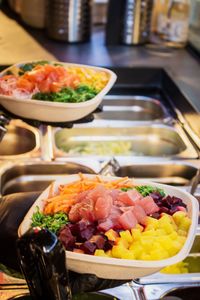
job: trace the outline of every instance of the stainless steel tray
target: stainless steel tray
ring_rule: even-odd
[[[147,122],[152,121],[169,122],[171,118],[168,112],[164,106],[163,106],[159,100],[148,97],[142,96],[127,96],[113,95],[109,95],[105,97],[102,103],[103,105],[103,111],[100,113],[94,114],[96,120],[113,120],[136,121]]]
[[[198,158],[198,154],[193,147],[182,128],[176,123],[174,127],[163,125],[150,125],[152,126],[137,125],[127,126],[127,124],[122,125],[118,122],[112,122],[112,125],[105,122],[103,127],[93,126],[77,126],[71,129],[58,129],[55,133],[55,139],[54,152],[56,157],[63,156],[61,157],[72,156],[76,157],[79,156],[93,156],[105,158],[111,156],[152,157],[183,158],[181,159],[192,158]]]
[[[12,120],[8,126],[7,127],[7,132],[4,136],[1,142],[0,147],[0,160],[8,160],[13,159],[39,156],[39,147],[40,149],[39,135],[38,131],[34,128],[23,122],[19,120]]]
[[[73,174],[81,172],[84,173],[94,173],[94,171],[90,168],[77,163],[68,162],[62,163],[56,162],[39,162],[31,161],[33,162],[15,163],[10,163],[6,164],[0,168],[0,194],[3,195],[19,192],[42,191],[54,180],[68,174]]]
[[[180,162],[176,161],[177,162],[168,162],[146,163],[139,163],[135,162],[131,164],[123,165],[119,166],[118,170],[114,173],[118,176],[127,176],[133,178],[145,179],[165,184],[176,186],[189,186],[198,169],[198,166],[192,165],[185,162]]]

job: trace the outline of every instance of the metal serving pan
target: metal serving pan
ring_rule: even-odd
[[[70,174],[75,174],[80,172],[91,174],[95,172],[90,168],[77,163],[68,162],[63,163],[59,162],[36,162],[32,162],[16,163],[17,164],[9,163],[5,165],[0,168],[0,194],[3,195],[20,192],[43,191],[52,181],[65,175]]]
[[[96,120],[110,120],[139,121],[143,122],[156,121],[167,122],[171,119],[167,110],[159,100],[150,97],[142,96],[110,95],[106,95],[102,103],[103,104],[103,108],[102,112],[94,114]]]
[[[39,135],[38,131],[34,128],[25,123],[20,120],[12,120],[8,126],[7,127],[7,131],[3,138],[1,142],[0,151],[0,160],[6,160],[19,158],[34,157],[39,155],[40,142],[39,141]]]
[[[198,155],[182,128],[177,123],[173,127],[159,124],[149,126],[139,125],[121,126],[120,122],[112,122],[112,127],[105,122],[104,126],[100,127],[94,125],[93,127],[89,126],[77,126],[71,129],[57,129],[55,133],[54,149],[55,157],[84,156],[88,157],[90,156],[106,158],[111,156],[142,157],[153,158],[151,157],[174,158],[179,158],[183,159],[190,158],[197,158]]]
[[[120,177],[127,176],[131,178],[147,179],[153,181],[160,183],[167,184],[175,186],[189,186],[191,183],[191,181],[196,174],[198,167],[188,164],[184,162],[164,162],[160,163],[158,162],[156,163],[137,163],[119,166],[117,172],[116,170],[115,175]]]

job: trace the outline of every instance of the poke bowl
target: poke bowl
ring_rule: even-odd
[[[20,117],[47,122],[67,122],[79,120],[94,111],[99,105],[114,83],[116,79],[115,73],[110,70],[104,68],[85,65],[59,62],[49,61],[35,61],[31,62],[22,62],[11,66],[0,73],[0,104],[8,111]]]
[[[54,232],[62,243],[66,250],[66,258],[68,269],[80,273],[89,273],[94,274],[100,278],[128,280],[143,277],[159,271],[166,266],[174,264],[182,260],[188,255],[193,243],[198,222],[198,202],[192,195],[178,188],[142,180],[134,180],[127,177],[122,178],[101,176],[85,174],[77,174],[64,177],[53,182],[39,197],[27,213],[18,230],[18,235],[22,236],[29,228],[46,228]],[[55,223],[55,219],[61,223]]]

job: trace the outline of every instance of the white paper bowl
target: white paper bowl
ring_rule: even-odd
[[[188,214],[192,221],[185,244],[179,252],[179,253],[174,256],[167,259],[150,261],[138,260],[132,260],[112,258],[94,256],[66,251],[66,256],[68,269],[80,273],[89,273],[94,274],[101,278],[124,280],[129,280],[149,275],[153,273],[157,272],[166,266],[171,265],[183,260],[188,254],[192,246],[195,236],[196,229],[198,224],[198,218],[199,208],[197,200],[193,196],[186,192],[178,189],[178,188],[142,180],[134,180],[134,184],[151,185],[163,189],[169,195],[181,198],[187,206],[188,210]],[[43,199],[47,199],[50,187],[48,187],[39,197],[35,202],[28,212],[21,224],[18,231],[19,236],[21,236],[30,228],[31,222],[31,218],[36,209],[36,205],[42,210],[44,203]],[[55,181],[54,190],[57,191],[59,185],[68,183],[79,179],[79,175],[70,175]],[[103,179],[108,181],[117,179],[117,177],[109,177],[101,176]],[[97,175],[84,175],[91,178]]]
[[[80,67],[92,69],[96,71],[104,71],[109,75],[109,79],[105,87],[93,98],[87,101],[79,103],[61,103],[57,102],[45,101],[30,99],[17,99],[11,96],[0,95],[0,104],[7,110],[12,113],[24,118],[37,120],[47,122],[69,122],[78,120],[86,116],[95,110],[99,105],[102,101],[104,96],[109,92],[116,80],[116,74],[110,70],[103,68],[85,65],[60,62],[49,62],[52,63],[59,63],[65,66],[76,67]],[[0,77],[4,75],[9,69],[14,68],[12,66],[0,73]],[[19,66],[29,62],[23,62],[13,65],[15,66]]]

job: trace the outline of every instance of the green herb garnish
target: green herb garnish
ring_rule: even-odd
[[[165,195],[165,193],[163,189],[158,188],[151,186],[135,186],[134,188],[143,196],[145,197],[154,192],[158,192],[163,198]],[[125,187],[120,189],[125,192],[129,190],[134,189],[130,187]]]
[[[145,197],[154,192],[158,192],[163,198],[165,195],[165,193],[163,189],[158,188],[151,186],[137,186],[135,187],[137,191]]]
[[[125,187],[121,188],[122,191],[127,192],[128,190],[132,190],[134,188],[130,187]]]
[[[46,215],[41,212],[37,206],[37,211],[33,214],[32,219],[31,227],[38,227],[48,229],[53,232],[56,233],[66,224],[68,223],[68,219],[67,215],[63,212],[59,212],[53,215]]]
[[[42,93],[40,92],[32,96],[32,99],[47,101],[57,102],[70,103],[77,103],[86,101],[91,99],[96,96],[98,92],[95,88],[85,85],[81,85],[75,89],[69,88],[64,88],[59,92]]]

